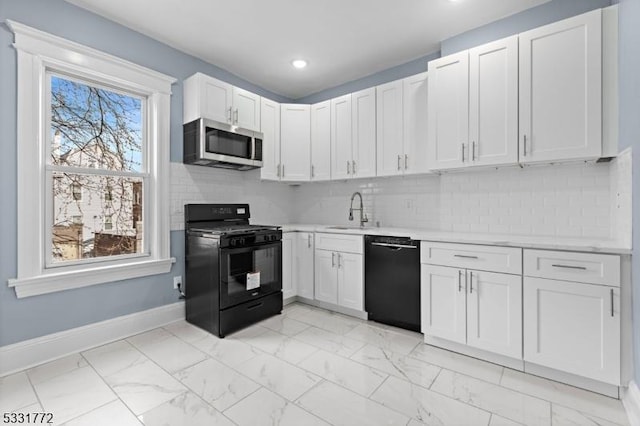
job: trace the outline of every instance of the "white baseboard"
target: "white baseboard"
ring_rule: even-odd
[[[175,303],[79,327],[0,347],[0,377],[91,348],[124,338],[168,324],[185,318],[185,311],[184,302]]]
[[[622,401],[626,411],[630,426],[640,426],[640,390],[634,380],[632,380],[623,395]]]

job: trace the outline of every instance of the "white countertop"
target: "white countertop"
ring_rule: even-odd
[[[321,232],[360,235],[384,235],[408,237],[416,240],[474,244],[481,244],[528,248],[607,253],[618,254],[631,254],[631,248],[626,247],[614,240],[601,240],[590,238],[569,238],[550,236],[524,236],[501,234],[468,233],[437,231],[416,228],[374,227],[360,228],[356,226],[339,226],[311,224],[288,224],[281,225],[283,232],[299,231],[304,232]]]

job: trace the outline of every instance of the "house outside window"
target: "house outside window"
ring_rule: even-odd
[[[18,124],[18,211],[29,213],[18,215],[18,277],[8,280],[18,297],[23,297],[119,280],[168,272],[173,261],[169,254],[168,174],[160,172],[168,170],[169,158],[170,88],[175,79],[140,66],[12,21],[6,21],[14,34],[18,60],[17,108]]]
[[[72,183],[71,186],[72,195],[72,199],[75,201],[81,201],[82,199],[82,188],[81,184],[77,183]],[[56,176],[53,178],[57,181],[55,182],[59,182],[61,181],[57,179],[58,177],[62,178],[62,176]],[[54,185],[54,191],[57,191],[56,185]]]

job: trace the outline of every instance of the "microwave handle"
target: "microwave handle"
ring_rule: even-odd
[[[255,137],[251,137],[251,151],[250,158],[253,160],[255,160],[256,152],[256,142]]]

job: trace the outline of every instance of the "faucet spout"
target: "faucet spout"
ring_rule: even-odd
[[[360,192],[353,192],[355,193],[351,196],[349,214],[349,220],[352,221],[353,219],[353,211],[358,210],[360,214],[360,226],[364,228],[364,224],[368,221],[367,215],[364,213],[363,200],[362,196]],[[359,198],[359,204],[360,202],[359,208],[353,208],[353,202],[357,195]]]

